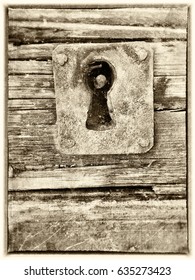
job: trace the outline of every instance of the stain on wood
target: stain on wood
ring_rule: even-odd
[[[8,8],[8,33],[9,37],[8,52],[8,124],[9,166],[8,197],[9,202],[8,215],[8,249],[9,253],[28,252],[98,252],[153,253],[188,253],[188,232],[186,200],[186,98],[187,40],[188,6],[127,7],[73,9],[69,8],[52,9],[36,8]],[[154,51],[154,93],[155,127],[154,146],[148,153],[131,155],[62,155],[55,148],[54,141],[56,130],[56,107],[52,63],[52,51],[60,43],[102,43],[132,41],[145,41]]]

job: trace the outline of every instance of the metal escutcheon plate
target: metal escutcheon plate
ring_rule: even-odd
[[[153,51],[147,43],[137,42],[126,42],[124,43],[92,43],[68,44],[58,45],[53,52],[53,65],[56,101],[56,111],[57,117],[55,141],[57,149],[64,154],[127,154],[144,153],[148,151],[153,147],[154,131],[153,85]],[[84,79],[87,67],[93,61],[104,61],[108,63],[113,70],[113,83],[107,94],[107,105],[115,124],[110,129],[100,130],[91,130],[87,128],[86,122],[91,101],[92,94]]]

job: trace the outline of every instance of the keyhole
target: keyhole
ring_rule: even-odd
[[[105,130],[110,129],[114,126],[114,122],[110,114],[107,102],[107,95],[113,83],[114,79],[114,75],[113,71],[111,67],[107,62],[103,61],[92,61],[88,66],[85,79],[89,89],[91,93],[91,103],[89,107],[86,123],[87,129],[94,130]]]

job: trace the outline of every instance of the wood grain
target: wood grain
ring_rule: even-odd
[[[186,80],[185,76],[160,76],[154,78],[154,109],[157,110],[185,110],[186,108]]]
[[[66,252],[73,251],[124,252],[139,253],[143,252],[162,253],[187,253],[187,246],[186,205],[185,200],[158,200],[151,199],[150,193],[147,189],[144,197],[144,190],[140,190],[141,197],[137,194],[132,195],[131,191],[123,193],[121,198],[118,192],[106,191],[100,195],[100,193],[94,192],[87,191],[85,196],[82,191],[82,198],[71,191],[65,192],[49,192],[45,193],[41,192],[15,192],[9,194],[9,252],[38,251],[56,251]]]
[[[51,110],[44,109],[46,110],[23,110],[11,111],[10,109],[8,116],[8,131],[11,131],[15,129],[16,133],[15,135],[19,135],[18,134],[17,132],[21,125],[25,126],[34,125],[48,125],[55,124],[56,120],[56,110]]]
[[[92,9],[54,9],[8,8],[9,23],[8,30],[9,42],[8,51],[9,67],[8,121],[7,125],[9,150],[8,209],[8,249],[9,253],[20,252],[83,252],[164,253],[176,253],[183,254],[188,252],[188,240],[186,194],[186,115],[185,111],[186,107],[186,50],[188,6],[167,7],[140,7]],[[146,41],[154,49],[154,96],[155,122],[155,145],[148,153],[139,155],[62,155],[55,147],[56,120],[55,96],[53,79],[52,52],[57,45],[63,43],[92,42],[102,43],[121,42],[131,40]]]
[[[34,21],[47,22],[45,21],[54,22],[81,23],[93,24],[112,25],[144,26],[156,27],[161,26],[166,27],[181,28],[185,28],[187,24],[187,7],[179,7],[173,8],[167,7],[159,8],[161,7],[151,8],[152,7],[139,8],[125,7],[127,8],[103,9],[27,9],[9,8],[8,16],[10,21],[30,21],[28,20]]]
[[[30,109],[34,110],[51,108],[55,109],[55,94],[52,75],[39,75],[34,74],[30,75],[23,75],[9,76],[9,96],[7,96],[11,99],[8,103],[9,110],[26,110]],[[154,78],[154,106],[155,110],[171,109],[178,110],[184,110],[186,107],[186,78],[183,76],[160,76]]]
[[[53,81],[53,72],[51,60],[51,54],[56,45],[54,44],[45,44],[41,45],[24,45],[17,47],[10,45],[9,48],[9,52],[10,58],[15,60],[9,62],[9,70],[11,75],[9,77],[9,98],[54,98]],[[185,109],[186,78],[185,79],[186,69],[186,42],[169,42],[167,43],[154,43],[150,44],[154,50],[154,83],[155,105],[155,109],[159,110],[168,109]],[[30,106],[30,101],[24,101],[24,104],[19,105],[19,101],[17,106],[16,101],[10,101],[10,108],[21,109],[37,108],[34,105],[34,101],[31,101],[32,106]],[[45,105],[46,107],[54,108],[54,104],[47,105],[46,99],[42,101],[37,101],[38,105],[37,109],[44,109]],[[46,61],[37,61],[33,59],[46,59]],[[21,59],[28,59],[28,61],[21,61]],[[50,101],[51,104],[54,101]]]
[[[8,67],[9,74],[53,74],[52,64],[51,61],[52,51],[56,46],[56,44],[46,44],[30,45],[14,46],[10,44],[9,47],[9,58],[16,60],[16,61],[9,61],[9,69]],[[154,51],[154,76],[170,75],[175,76],[181,76],[186,75],[186,42],[177,42],[172,41],[164,43],[149,43]],[[31,61],[17,61],[21,59],[29,60]],[[46,61],[35,61],[38,60],[44,60]]]
[[[137,9],[133,8],[125,9],[113,9],[103,10],[99,9],[93,10],[73,10],[53,9],[48,11],[41,9],[9,9],[9,40],[16,43],[21,43],[66,42],[75,39],[81,40],[92,39],[153,39],[186,39],[187,7],[184,7],[179,9],[167,8],[168,9],[160,8]]]
[[[19,23],[17,22],[11,22],[9,29],[9,41],[19,44],[58,42],[64,43],[77,39],[77,42],[82,41],[99,40],[103,39],[108,41],[109,38],[112,37],[112,41],[115,39],[131,39],[144,40],[151,39],[149,40],[159,39],[157,40],[167,39],[171,40],[173,39],[186,40],[187,36],[186,29],[177,29],[158,27],[150,28],[152,27],[134,27],[122,26],[124,27],[116,26],[110,26],[87,24],[80,24],[72,23],[74,24],[52,23],[48,24],[37,22],[30,23],[26,22]]]
[[[16,178],[10,178],[8,184],[10,190],[29,190],[50,189],[83,188],[110,187],[139,186],[143,186],[157,184],[176,184],[185,183],[186,179],[186,174],[185,161],[179,160],[166,160],[160,159],[158,160],[144,160],[138,161],[134,160],[128,165],[128,164],[87,167],[68,168],[46,171],[28,171],[21,173]]]
[[[38,99],[32,98],[34,99],[12,99],[8,101],[8,108],[11,110],[39,110],[44,109],[42,110],[49,109],[56,109],[56,103],[55,99],[50,99],[52,98],[46,99]]]
[[[51,59],[52,55],[52,51],[59,45],[58,43],[36,44],[22,45],[16,46],[12,43],[8,43],[8,58],[12,60],[26,60],[30,59],[39,60],[46,60]],[[168,62],[171,60],[173,64],[173,62],[178,63],[178,61],[183,61],[184,63],[186,56],[186,42],[184,41],[171,41],[171,40],[167,42],[145,42],[153,49],[154,53],[154,60],[156,60],[162,64],[165,64],[165,61]]]
[[[54,132],[55,126],[49,125],[27,125],[26,127],[16,126],[9,128],[9,161],[14,170],[15,176],[9,180],[9,187],[13,189],[38,188],[62,188],[67,187],[108,186],[126,185],[160,183],[185,183],[186,177],[186,153],[185,112],[156,112],[155,117],[155,145],[148,153],[140,155],[97,155],[93,156],[85,155],[81,156],[75,155],[69,156],[61,154],[56,150],[54,142]],[[34,170],[32,173],[21,173],[22,170]],[[43,170],[43,173],[35,172],[35,170]],[[55,174],[54,168],[60,168]],[[47,176],[53,177],[51,181]]]

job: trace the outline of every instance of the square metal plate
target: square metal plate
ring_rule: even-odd
[[[145,153],[153,147],[154,131],[153,84],[153,51],[147,43],[137,42],[126,42],[124,43],[92,43],[68,44],[58,45],[53,52],[53,63],[56,103],[56,108],[57,118],[55,139],[57,148],[61,153],[68,154],[118,154]],[[107,100],[108,111],[112,120],[111,125],[104,125],[100,128],[94,128],[87,127],[87,120],[93,109],[91,106],[93,95],[99,93],[104,95],[103,99]],[[105,79],[104,75],[99,75],[95,81],[96,83],[95,92],[90,86],[90,82],[86,81],[90,78],[89,68],[93,73],[93,67],[97,68],[105,64],[110,69],[108,75],[112,76],[108,82],[109,86],[106,91],[99,91],[99,87],[104,89]]]

